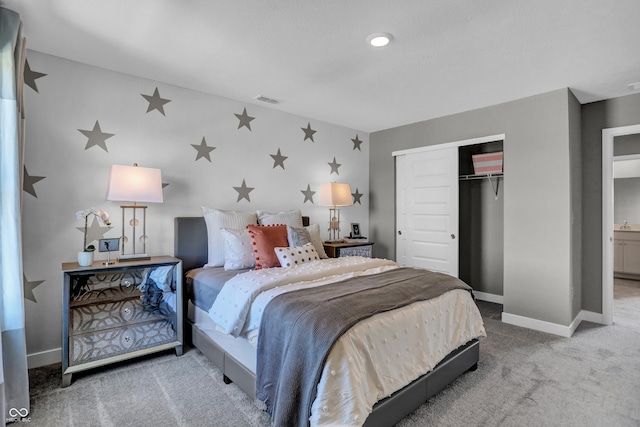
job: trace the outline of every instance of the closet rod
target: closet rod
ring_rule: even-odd
[[[503,174],[484,174],[482,175],[463,175],[459,177],[459,180],[474,180],[487,178],[488,179],[493,191],[495,194],[495,200],[498,200],[499,186],[499,178],[504,178]],[[495,187],[491,178],[496,177],[496,182]]]

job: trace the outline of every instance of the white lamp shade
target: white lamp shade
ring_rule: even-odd
[[[322,184],[320,189],[318,206],[349,206],[353,205],[353,201],[351,192],[350,185],[346,183],[331,182]]]
[[[115,201],[146,202],[154,202],[159,203],[163,202],[162,182],[160,169],[134,166],[113,165],[110,170],[106,198],[106,200]]]

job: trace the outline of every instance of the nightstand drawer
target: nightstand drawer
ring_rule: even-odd
[[[165,320],[136,324],[77,335],[70,337],[70,346],[69,365],[73,366],[124,354],[137,350],[149,348],[176,341],[177,333],[173,322]]]
[[[373,242],[326,242],[322,244],[328,257],[333,258],[351,256],[373,257]]]
[[[110,302],[79,306],[71,308],[71,312],[69,330],[69,334],[73,335],[103,330],[121,326],[128,324],[146,322],[154,320],[162,320],[167,318],[176,316],[174,310],[166,302],[161,301],[156,304],[144,303],[140,297]]]
[[[367,245],[365,246],[347,247],[343,247],[338,249],[338,257],[353,256],[372,257],[372,245]]]

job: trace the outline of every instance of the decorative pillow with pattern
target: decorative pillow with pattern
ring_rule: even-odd
[[[251,237],[255,261],[255,269],[279,267],[280,264],[274,250],[275,247],[284,247],[288,246],[287,230],[286,225],[281,224],[277,225],[260,226],[256,225],[248,225],[247,229]]]
[[[314,261],[320,259],[316,250],[312,243],[308,243],[303,246],[297,247],[279,247],[273,248],[281,266],[286,268],[293,267]]]

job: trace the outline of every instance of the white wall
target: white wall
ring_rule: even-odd
[[[35,193],[24,192],[23,236],[27,343],[31,366],[60,361],[61,325],[61,262],[75,261],[77,251],[82,249],[82,233],[75,228],[84,224],[75,217],[75,211],[94,206],[112,214],[113,227],[104,233],[104,237],[119,237],[121,229],[119,202],[104,201],[108,172],[111,164],[138,165],[161,168],[165,186],[163,204],[149,204],[147,227],[147,252],[152,255],[173,254],[173,217],[201,215],[200,206],[247,211],[300,209],[324,230],[328,225],[328,208],[317,206],[318,192],[307,202],[302,190],[319,191],[320,184],[329,181],[347,182],[362,195],[361,203],[341,210],[346,232],[350,222],[359,222],[365,236],[369,226],[369,143],[367,133],[281,112],[252,103],[240,102],[65,60],[29,50],[27,56],[31,69],[47,75],[35,80],[38,92],[25,86],[25,100],[27,117],[25,162],[29,176],[45,178],[36,182],[29,180]],[[96,145],[86,148],[89,139],[78,130],[92,130],[97,120],[103,132],[115,135],[105,140],[107,151]],[[163,105],[165,116],[157,110],[147,111],[150,104],[141,94],[152,95],[157,86],[161,97],[172,101]],[[199,145],[204,137],[207,145],[217,147],[210,153],[211,163],[204,158],[196,160],[197,152],[191,144]],[[237,201],[238,193],[232,188],[241,186],[243,180],[254,190],[249,193],[250,199]],[[243,126],[235,115],[244,110],[255,119],[250,122],[251,130]],[[273,157],[280,148],[286,168],[274,167]],[[306,138],[303,130],[309,122],[314,131],[314,142]],[[328,164],[335,158],[341,164],[336,175]],[[353,140],[357,136],[362,142],[357,149]]]

